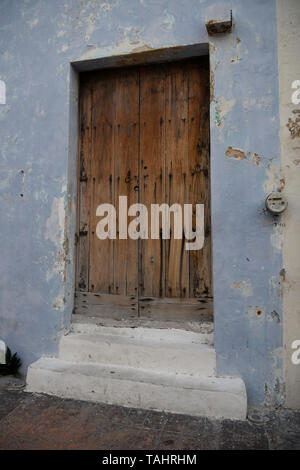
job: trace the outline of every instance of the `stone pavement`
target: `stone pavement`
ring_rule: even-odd
[[[20,389],[18,382],[10,382],[7,378],[5,383],[0,381],[0,449],[80,449],[129,450],[133,449],[156,450],[203,450],[226,449],[300,449],[300,412],[285,410],[270,411],[266,410],[251,411],[252,418],[257,422],[244,421],[217,420],[158,412],[125,408],[112,405],[106,405],[27,393]]]

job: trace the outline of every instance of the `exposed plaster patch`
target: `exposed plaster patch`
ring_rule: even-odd
[[[285,187],[285,178],[283,177],[282,176],[279,180],[278,190],[279,192],[283,190]]]
[[[281,296],[283,293],[287,293],[292,289],[298,288],[297,287],[297,281],[288,279],[287,276],[286,270],[284,268],[280,270],[280,276]]]
[[[134,27],[130,26],[123,28],[120,32],[123,37],[123,39],[117,43],[117,47],[123,47],[129,45],[136,44],[140,43],[140,30]]]
[[[297,110],[293,110],[293,114],[295,114],[295,117],[293,118],[290,117],[288,120],[287,127],[288,128],[291,135],[291,138],[300,137],[300,109],[295,109]]]
[[[266,194],[267,194],[274,191],[282,191],[284,188],[285,184],[285,180],[283,176],[282,171],[273,163],[271,164],[270,164],[266,171],[267,178],[263,184],[263,188]]]
[[[238,290],[240,295],[245,298],[247,298],[253,296],[253,291],[252,286],[249,280],[247,279],[246,279],[239,282],[235,282],[232,284],[234,288]]]
[[[131,27],[127,27],[122,30],[123,39],[116,43],[116,45],[103,48],[98,46],[89,45],[87,50],[77,59],[77,61],[94,59],[100,57],[107,57],[116,56],[124,54],[125,55],[134,52],[145,52],[153,49],[150,45],[142,43],[139,38],[140,32],[138,29]]]
[[[253,163],[257,166],[261,166],[260,165],[262,158],[263,157],[259,156],[256,152],[247,152],[247,155],[243,150],[229,146],[225,154],[226,154],[227,157],[232,158],[236,160],[245,160]],[[216,115],[216,119],[218,115]]]
[[[216,111],[215,119],[216,125],[220,127],[221,128],[223,128],[224,122],[224,117],[231,111],[237,101],[234,98],[230,100],[227,100],[223,97],[221,97],[216,100],[215,113]]]
[[[59,198],[54,198],[51,209],[51,213],[49,217],[46,222],[46,228],[45,239],[53,242],[56,248],[57,257],[56,258],[51,269],[47,271],[46,277],[47,283],[54,275],[59,275],[64,283],[65,281],[65,272],[66,258],[64,237],[65,223],[64,196]]]
[[[243,159],[247,159],[247,158],[244,152],[240,149],[229,146],[226,152],[226,156],[239,160]]]
[[[210,66],[210,102],[214,102],[214,92],[215,80],[214,75],[215,77],[215,72],[219,64],[219,62],[216,57],[216,48],[214,44],[210,42],[209,45]]]
[[[257,153],[253,153],[252,155],[252,159],[255,165],[259,166],[260,160],[260,158],[258,154]]]
[[[85,40],[89,40],[95,28],[95,26],[96,18],[94,14],[90,14],[89,16],[88,14],[88,20],[87,18],[88,25],[86,29],[85,38]]]
[[[65,267],[64,256],[60,254],[62,253],[58,251],[57,258],[54,262],[52,268],[47,270],[46,275],[46,281],[48,282],[54,277],[57,275],[61,277],[62,282],[65,282]]]
[[[164,15],[160,20],[160,24],[164,30],[165,29],[168,30],[168,31],[172,29],[175,23],[175,19],[174,16],[166,11],[164,11]]]
[[[53,308],[56,310],[64,311],[66,302],[66,300],[64,296],[64,292],[63,287],[60,291],[59,295],[55,298],[53,304]]]
[[[273,230],[270,237],[272,246],[277,252],[281,252],[282,248],[283,238],[283,234],[282,225],[280,224],[276,224],[273,226]]]
[[[46,222],[46,227],[45,240],[51,240],[58,249],[62,247],[64,236],[64,220],[65,216],[64,205],[64,197],[59,198],[55,197],[53,201],[51,209],[51,213]]]

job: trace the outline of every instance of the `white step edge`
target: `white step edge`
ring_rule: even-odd
[[[114,336],[121,336],[139,339],[148,339],[173,341],[177,343],[181,341],[213,345],[213,324],[211,323],[202,324],[202,330],[196,332],[181,329],[171,328],[156,328],[134,327],[119,327],[105,326],[97,324],[85,323],[72,323],[71,332],[75,333],[90,334],[96,334]]]
[[[189,321],[185,320],[180,321],[170,320],[164,320],[141,318],[123,318],[120,320],[102,317],[76,313],[72,315],[72,327],[76,328],[77,324],[84,326],[88,325],[98,327],[122,328],[133,329],[139,328],[160,330],[165,329],[184,330],[182,331],[201,333],[211,333],[214,329],[214,323],[211,321]]]
[[[214,375],[216,367],[216,355],[213,347],[202,343],[199,339],[198,335],[192,336],[184,335],[176,340],[171,336],[140,335],[92,334],[71,333],[61,338],[59,348],[59,358],[63,360],[77,363],[82,362],[88,362],[119,365],[131,367],[148,369],[163,372],[169,372],[199,375]]]
[[[88,363],[71,363],[55,358],[49,358],[43,357],[31,365],[28,370],[26,391],[30,392],[45,393],[61,397],[98,402],[136,408],[150,409],[189,415],[243,420],[246,418],[247,406],[246,389],[242,379],[234,377],[198,377],[181,374],[164,374],[146,370],[123,367],[112,367]]]

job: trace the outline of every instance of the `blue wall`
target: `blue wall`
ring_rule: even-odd
[[[7,105],[0,105],[0,144],[1,148],[0,179],[1,222],[0,305],[0,335],[24,360],[24,368],[42,354],[56,354],[59,336],[68,325],[72,307],[72,292],[73,248],[75,221],[76,95],[76,75],[69,63],[148,49],[210,42],[212,96],[211,113],[212,216],[215,305],[215,338],[218,373],[242,376],[246,382],[249,402],[275,405],[282,402],[284,390],[282,375],[281,251],[281,226],[263,210],[266,193],[284,185],[280,175],[277,56],[275,2],[271,0],[232,1],[234,24],[233,33],[209,38],[205,28],[206,7],[220,2],[193,0],[93,0],[81,2],[77,0],[2,0],[0,4],[0,79],[5,81],[7,89]]]

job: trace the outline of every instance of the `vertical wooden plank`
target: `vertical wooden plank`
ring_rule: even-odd
[[[204,203],[205,217],[205,238],[203,250],[194,251],[190,251],[190,297],[208,296],[212,296],[212,278],[211,255],[211,228],[210,205],[210,148],[209,125],[209,71],[208,58],[204,57],[196,61],[190,61],[188,66],[189,74],[189,143],[188,147],[189,155],[189,181],[192,203]]]
[[[92,119],[92,160],[91,164],[92,182],[91,223],[90,250],[90,264],[89,291],[109,293],[114,291],[113,281],[114,277],[113,266],[113,240],[109,239],[103,240],[99,240],[96,235],[96,226],[100,218],[96,216],[96,212],[97,206],[103,203],[109,203],[114,204],[114,159],[115,105],[116,73],[112,71],[102,71],[94,75],[93,88]]]
[[[188,77],[185,63],[169,64],[166,83],[166,131],[165,138],[166,160],[166,202],[171,207],[173,203],[181,205],[181,221],[183,222],[183,212],[184,204],[190,202],[190,196],[187,185],[188,166]],[[185,249],[185,242],[183,234],[183,223],[181,233],[183,238],[179,239],[174,239],[174,217],[172,214],[171,219],[171,238],[166,243],[166,297],[185,297],[189,296],[189,257],[188,253]]]
[[[151,204],[160,204],[165,202],[165,157],[164,153],[165,139],[165,65],[155,65],[150,67],[142,67],[140,70],[140,179],[139,183],[140,195],[140,202],[146,205],[148,209],[149,227],[150,229],[150,214]],[[142,240],[140,244],[141,249],[140,266],[140,296],[149,296],[160,297],[165,295],[165,241],[160,238],[155,240],[150,238],[150,230],[148,240]]]
[[[209,80],[208,59],[202,58],[178,63],[105,71],[88,74],[81,87],[80,110],[80,123],[79,214],[77,265],[77,289],[96,293],[112,294],[113,315],[122,318],[127,315],[134,317],[137,311],[135,299],[138,293],[142,300],[141,307],[146,315],[163,315],[169,300],[176,303],[176,316],[173,304],[169,308],[177,318],[196,318],[206,307],[201,304],[186,308],[194,296],[198,302],[205,302],[201,297],[212,297],[210,201],[209,96]],[[173,216],[171,216],[171,240],[152,239],[150,234],[151,218],[151,205],[155,203],[179,204],[183,207],[184,203],[204,203],[205,207],[205,244],[202,250],[186,252],[184,238],[174,241]],[[96,207],[102,203],[112,203],[118,209],[119,196],[128,196],[128,206],[139,201],[147,206],[149,218],[149,239],[138,242],[130,239],[120,240],[118,231],[116,240],[99,240],[96,236],[96,226],[99,220],[96,216]],[[109,315],[109,299],[107,299],[106,315]],[[83,301],[82,308],[88,311],[89,307]],[[125,314],[123,297],[127,296]],[[99,304],[100,317],[104,306]]]
[[[90,217],[90,200],[91,178],[91,157],[90,153],[91,149],[91,91],[89,78],[81,80],[80,89],[79,116],[79,157],[78,180],[78,193],[77,216],[78,223],[77,226],[77,254],[76,277],[76,289],[87,292],[89,283],[89,257]]]
[[[119,226],[119,196],[127,196],[127,207],[138,202],[138,174],[139,170],[138,166],[139,148],[139,73],[137,68],[119,70],[116,82],[116,111],[115,134],[114,157],[115,191],[115,205],[117,212],[117,229]],[[125,239],[119,239],[119,231],[117,231],[117,238],[114,243],[114,294],[138,296],[138,242],[129,238]]]

